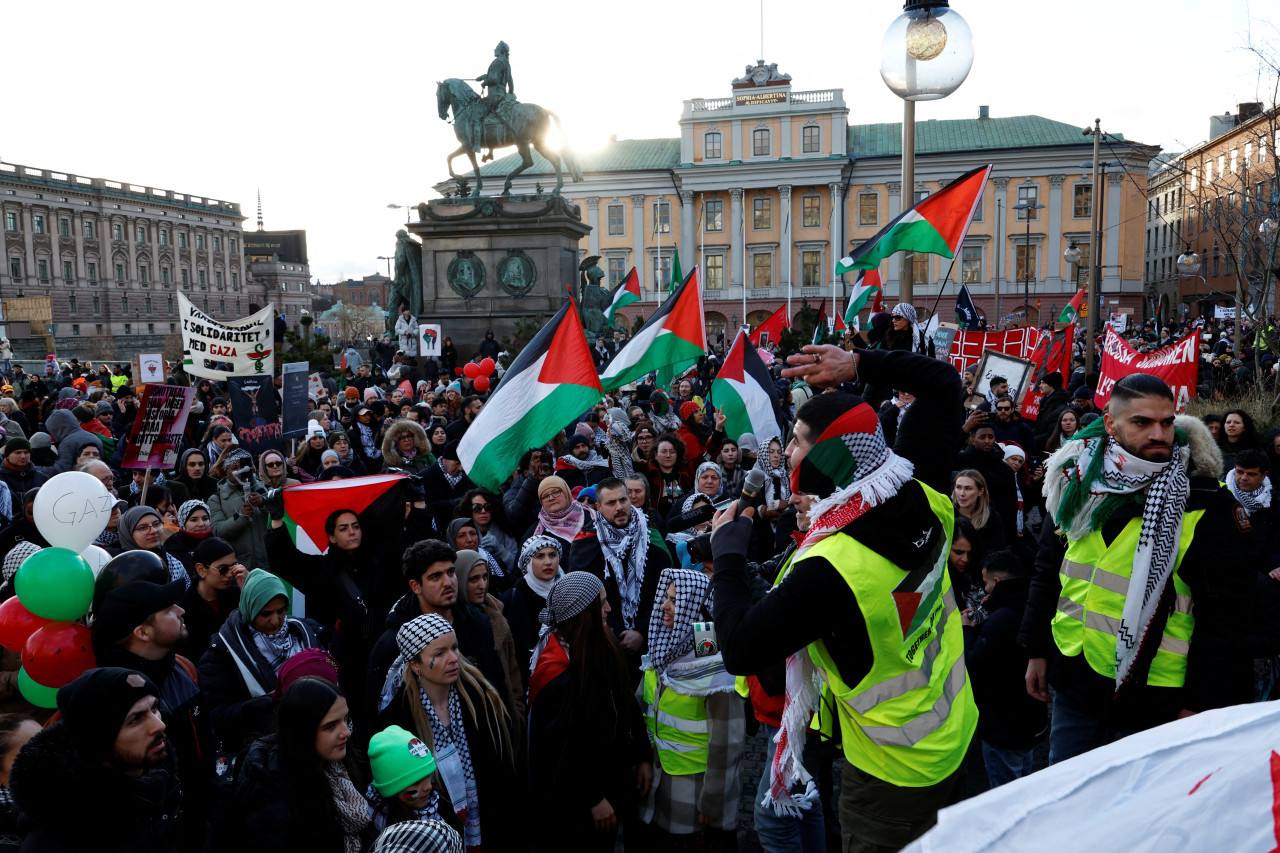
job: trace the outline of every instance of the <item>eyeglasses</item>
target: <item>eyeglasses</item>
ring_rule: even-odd
[[[160,531],[163,527],[162,522],[157,521],[150,524],[140,524],[133,529],[133,534],[139,534],[151,531]]]
[[[489,512],[490,508],[489,504],[485,503],[471,503],[471,510],[474,512]]]

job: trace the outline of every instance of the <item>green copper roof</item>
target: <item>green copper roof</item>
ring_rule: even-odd
[[[917,154],[1005,149],[1087,146],[1092,142],[1082,134],[1082,127],[1030,115],[1000,118],[921,121],[917,123]],[[664,170],[679,167],[680,141],[677,137],[656,139],[616,140],[599,149],[579,154],[579,164],[584,173]],[[848,152],[854,158],[900,157],[901,152],[901,123],[851,125],[848,130]],[[519,165],[519,154],[511,154],[482,166],[481,173],[484,178],[503,177]],[[524,175],[551,174],[551,165],[534,151],[534,165]],[[464,166],[462,162],[455,162],[455,171]],[[1112,138],[1124,139],[1118,134]]]
[[[1092,140],[1082,135],[1082,126],[1071,125],[1037,116],[1031,115],[1001,118],[918,121],[916,125],[916,154],[1003,149],[1090,145]],[[848,151],[855,158],[901,157],[901,122],[850,126],[848,133]],[[1117,139],[1123,139],[1122,135],[1112,135]]]

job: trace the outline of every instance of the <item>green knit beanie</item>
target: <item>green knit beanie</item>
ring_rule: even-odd
[[[275,596],[285,596],[288,600],[288,594],[284,583],[276,576],[262,569],[254,569],[249,573],[241,591],[239,609],[245,620],[251,625],[254,619],[270,602]]]
[[[400,727],[393,725],[372,737],[368,752],[374,787],[383,797],[392,797],[436,771],[436,761],[425,743],[411,733]]]

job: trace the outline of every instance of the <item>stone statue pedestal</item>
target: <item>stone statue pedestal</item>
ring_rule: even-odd
[[[514,195],[505,197],[454,198],[436,199],[418,206],[419,220],[404,226],[422,241],[423,312],[420,321],[440,323],[443,336],[451,337],[462,361],[469,360],[490,328],[500,342],[514,334],[516,320],[542,314],[549,318],[560,306],[569,286],[577,290],[580,240],[589,233],[578,206],[559,196]]]

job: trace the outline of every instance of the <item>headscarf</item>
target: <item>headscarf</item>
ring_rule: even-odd
[[[455,632],[454,626],[445,618],[437,614],[424,614],[406,622],[397,630],[396,639],[398,654],[387,673],[379,700],[379,713],[389,706],[404,685],[403,674],[407,662],[415,657],[427,646],[440,637]]]
[[[754,467],[762,471],[766,477],[764,489],[764,501],[767,505],[779,500],[785,503],[789,501],[793,487],[787,471],[785,453],[780,453],[780,465],[775,468],[770,465],[769,458],[769,446],[773,441],[777,441],[782,449],[786,447],[779,436],[767,436],[761,440]]]
[[[924,335],[918,324],[916,311],[910,303],[898,303],[892,310],[892,316],[902,318],[908,322],[908,329],[912,335],[912,343],[911,352],[924,353],[926,349]]]
[[[133,537],[133,530],[144,517],[151,515],[162,521],[161,516],[157,510],[148,506],[134,506],[123,512],[117,531],[122,550],[142,550]]]
[[[694,650],[693,625],[699,620],[710,589],[710,579],[700,571],[667,568],[661,573],[649,623],[647,660],[642,668],[655,670],[661,675],[669,664]],[[663,610],[668,587],[674,583],[677,589],[674,625],[670,628],[665,626],[663,620]]]
[[[557,579],[564,576],[563,568],[559,568],[557,574],[551,579],[545,581],[534,576],[531,570],[531,561],[537,551],[547,547],[553,547],[563,560],[563,549],[559,540],[552,536],[538,534],[531,537],[522,545],[518,559],[518,567],[530,589],[542,598],[546,600],[552,586]]]
[[[193,499],[185,502],[180,506],[177,512],[177,518],[179,527],[185,531],[185,525],[191,514],[198,509],[203,509],[206,514],[210,514],[208,505],[204,501]],[[190,535],[195,535],[188,532],[186,532]]]
[[[647,557],[649,542],[648,522],[645,512],[638,508],[632,508],[628,525],[620,530],[601,515],[596,515],[596,531],[605,562],[605,578],[614,577],[620,595],[624,630],[635,630],[640,602],[640,593]]]
[[[552,513],[540,507],[538,515],[538,521],[534,531],[534,536],[548,531],[568,542],[572,542],[581,531],[590,511],[585,506],[574,501],[572,494],[565,480],[557,476],[548,476],[539,483],[537,493],[540,504],[543,493],[552,489],[560,489],[564,494],[568,503],[567,509]]]
[[[710,498],[714,502],[725,495],[725,479],[724,472],[716,462],[707,461],[699,465],[694,476],[694,493],[686,499],[682,511],[691,508],[692,499],[700,495]],[[719,481],[719,486],[713,495],[706,495],[699,490],[699,480],[705,471],[713,471],[717,473]]]

